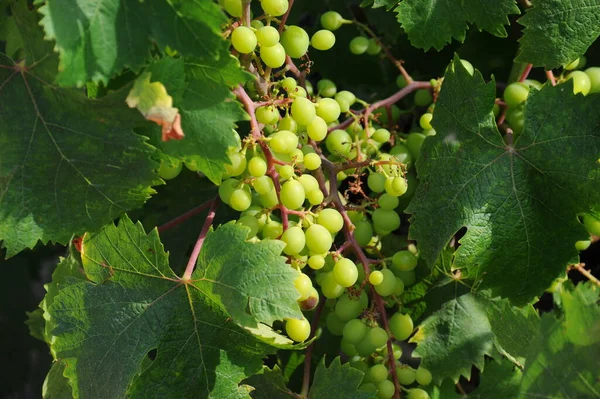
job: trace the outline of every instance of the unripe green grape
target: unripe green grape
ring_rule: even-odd
[[[396,81],[396,85],[401,89],[407,86],[408,84],[408,83],[405,77],[401,74],[397,76]]]
[[[414,270],[407,271],[403,271],[395,270],[395,274],[403,281],[405,286],[409,286],[413,285],[416,281],[416,275]]]
[[[352,148],[352,140],[349,134],[345,130],[337,129],[329,133],[325,141],[328,151],[333,154],[341,156],[346,156],[351,152]]]
[[[352,92],[345,90],[343,90],[336,94],[335,95],[335,100],[339,103],[340,101],[344,101],[348,103],[350,107],[352,105],[356,102],[356,96]]]
[[[410,315],[406,315],[399,313],[395,313],[388,321],[390,330],[394,336],[397,341],[403,341],[409,338],[412,333],[414,329],[414,324],[412,319]]]
[[[328,130],[327,124],[321,117],[317,116],[306,126],[307,135],[313,140],[317,141],[317,142],[321,141],[326,138]]]
[[[368,332],[368,328],[361,320],[357,319],[352,319],[346,323],[343,329],[343,336],[345,340],[354,345],[360,343],[364,338]]]
[[[412,157],[416,161],[420,157],[421,151],[422,146],[426,136],[420,133],[410,133],[407,138],[406,145],[410,152]]]
[[[336,39],[334,34],[330,31],[325,29],[317,31],[312,37],[311,40],[311,44],[314,48],[318,50],[325,51],[330,49],[334,46]]]
[[[271,135],[269,143],[273,150],[279,153],[288,154],[297,148],[298,144],[298,136],[292,132],[284,130],[281,130]]]
[[[279,167],[278,171],[281,179],[283,180],[287,180],[294,176],[294,168],[290,165],[283,165]]]
[[[389,339],[387,332],[383,328],[379,327],[372,327],[367,333],[365,339],[372,345],[376,347],[374,348],[379,348],[383,346],[387,343],[388,337]]]
[[[272,26],[264,26],[256,31],[257,41],[260,46],[269,47],[276,45],[279,41],[280,37],[278,30]]]
[[[389,141],[391,135],[388,129],[380,128],[375,131],[371,137],[373,140],[379,143],[384,143],[388,141]]]
[[[328,97],[328,98],[332,97],[336,95],[337,90],[336,86],[334,82],[328,79],[322,79],[317,82],[317,89],[319,94],[323,97]]]
[[[297,209],[301,207],[305,200],[305,191],[301,183],[296,180],[288,180],[282,185],[280,195],[280,199],[282,204],[289,209]]]
[[[377,270],[372,272],[371,272],[369,276],[369,283],[374,286],[380,285],[383,281],[384,277],[382,272]]]
[[[573,61],[565,65],[564,68],[566,70],[573,70],[581,68],[579,64],[580,64],[580,58],[578,58]]]
[[[588,76],[590,80],[590,88],[589,93],[595,93],[600,92],[600,67],[590,67],[585,70],[585,72]]]
[[[324,195],[320,189],[316,190],[313,190],[307,193],[306,197],[310,204],[314,206],[316,205],[320,205],[323,201],[324,199]]]
[[[356,348],[359,355],[363,357],[367,357],[374,353],[377,348],[372,344],[369,341],[365,335],[365,339],[364,339],[359,343],[355,345]]]
[[[318,270],[322,269],[325,264],[325,258],[321,255],[313,255],[308,259],[308,263],[309,267],[315,270]]]
[[[369,40],[369,44],[367,48],[366,53],[370,55],[376,55],[380,53],[382,49],[378,42],[374,39],[372,38],[370,39]]]
[[[247,169],[251,176],[255,177],[259,177],[264,176],[267,170],[267,163],[263,158],[258,156],[254,156],[248,162]]]
[[[265,224],[263,228],[262,233],[263,238],[267,239],[268,238],[275,239],[281,236],[283,232],[283,228],[282,224],[276,221],[272,220],[268,220]]]
[[[307,98],[307,92],[303,87],[299,86],[298,85],[295,91],[296,92],[290,93],[290,97],[293,98],[301,97],[303,98]]]
[[[292,153],[290,153],[291,158],[291,162],[294,164],[303,163],[304,158],[304,154],[300,148],[296,148]]]
[[[430,398],[427,392],[421,389],[417,388],[411,388],[413,389],[409,389],[407,394],[406,399],[430,399]]]
[[[247,162],[246,157],[242,154],[238,152],[228,154],[230,164],[224,164],[226,171],[226,175],[229,177],[235,177],[241,175],[246,170]]]
[[[377,397],[380,399],[389,399],[393,397],[395,393],[396,389],[394,384],[393,382],[386,379],[382,381],[377,384]]]
[[[358,276],[358,271],[356,265],[350,260],[346,258],[341,258],[335,265],[333,270],[333,274],[335,279],[338,284],[344,287],[350,287],[356,283]]]
[[[340,320],[334,312],[330,312],[332,313],[329,313],[326,319],[326,325],[328,329],[333,335],[337,336],[341,336],[343,331],[344,326],[344,322]]]
[[[316,178],[315,178],[311,175],[308,174],[304,174],[300,176],[299,175],[298,179],[305,191],[306,192],[308,192],[319,189],[319,184]]]
[[[329,98],[322,98],[317,101],[316,108],[316,112],[317,116],[321,117],[324,121],[328,123],[336,121],[340,115],[341,111],[338,102],[333,99]]]
[[[390,122],[388,113],[385,107],[379,107],[373,111],[373,115],[377,116],[381,125],[386,125]],[[394,123],[400,118],[401,114],[401,110],[397,105],[393,104],[391,107],[391,122]]]
[[[310,42],[309,37],[305,30],[297,26],[288,26],[288,28],[282,33],[280,41],[284,48],[287,54],[292,58],[299,58],[303,56],[307,51]]]
[[[297,342],[302,342],[306,340],[310,335],[310,324],[306,318],[300,319],[287,319],[285,327],[286,332],[291,339]]]
[[[370,190],[376,193],[380,193],[384,191],[385,190],[385,186],[386,178],[383,174],[377,173],[371,173],[368,178],[367,180],[367,184]]]
[[[525,102],[529,94],[530,88],[527,84],[520,82],[510,83],[505,89],[504,92],[504,100],[509,107],[515,107],[524,102]]]
[[[328,272],[323,277],[320,285],[324,296],[329,299],[339,298],[344,292],[345,288],[338,284],[333,277],[332,273]]]
[[[398,277],[396,277],[396,281],[394,291],[392,294],[392,295],[397,296],[401,295],[404,291],[405,288],[403,280]]]
[[[576,249],[581,252],[582,251],[587,250],[591,244],[591,240],[589,239],[587,240],[581,240],[576,242],[575,245]]]
[[[304,311],[309,311],[315,309],[319,302],[319,295],[317,290],[313,287],[312,287],[308,298],[303,301],[299,302],[300,308]]]
[[[366,51],[369,46],[369,41],[366,37],[362,36],[357,36],[350,41],[349,48],[351,52],[352,53],[356,55],[360,55],[366,52]]]
[[[399,200],[397,196],[393,196],[387,193],[386,193],[379,197],[378,201],[378,205],[379,205],[381,209],[388,210],[392,210],[396,208],[399,204]]]
[[[300,273],[294,280],[294,285],[296,289],[300,294],[300,298],[297,298],[299,302],[306,300],[310,295],[313,288],[311,279],[305,273]],[[282,235],[282,241],[285,234],[289,229]]]
[[[344,225],[344,221],[342,216],[336,209],[330,208],[326,208],[319,212],[317,218],[317,223],[323,226],[330,232],[334,234],[338,232],[342,229]]]
[[[432,380],[432,375],[430,371],[422,367],[421,367],[416,370],[416,380],[419,385],[425,386],[430,384]]]
[[[173,179],[179,175],[182,170],[183,164],[180,160],[174,163],[165,160],[161,160],[161,162],[157,172],[160,178],[164,180],[169,180]]]
[[[591,80],[588,75],[584,72],[580,71],[575,71],[570,73],[567,77],[568,81],[569,79],[573,80],[573,93],[575,94],[582,93],[584,96],[588,94],[591,88]]]
[[[311,82],[308,79],[307,81],[306,79],[305,84],[306,91],[309,96],[313,96],[314,92],[313,86]]]
[[[250,188],[247,186],[243,186],[242,188],[236,189],[232,192],[229,201],[229,205],[235,210],[240,212],[245,210],[249,208],[252,203],[252,196]]]
[[[396,144],[395,146],[390,149],[390,154],[394,156],[398,161],[404,164],[408,164],[412,162],[412,156],[409,149],[404,145],[402,144]]]
[[[249,228],[250,232],[248,233],[247,238],[249,238],[253,237],[258,233],[259,229],[259,222],[257,218],[253,216],[247,215],[248,216],[244,216],[240,217],[236,223]]]
[[[432,95],[430,90],[426,89],[420,89],[416,91],[415,90],[415,95],[414,99],[415,105],[422,107],[428,106],[428,105],[432,103],[433,99]]]
[[[343,321],[349,321],[357,317],[367,308],[368,304],[368,299],[365,294],[358,297],[346,293],[339,298],[335,305],[335,312],[339,319]],[[335,280],[335,274],[334,277]]]
[[[255,112],[256,117],[257,121],[264,124],[271,125],[276,124],[279,120],[279,113],[274,106],[263,106],[257,108]]]
[[[255,34],[250,28],[243,26],[239,26],[234,29],[231,35],[231,41],[234,48],[239,52],[243,54],[247,54],[252,52],[256,47],[257,43],[257,39]]]
[[[263,46],[260,50],[260,58],[268,67],[273,68],[278,68],[282,66],[285,62],[286,58],[286,52],[283,46],[279,42],[273,46],[269,47]]]
[[[220,198],[222,202],[229,205],[230,198],[232,193],[238,188],[239,181],[235,179],[228,179],[223,181],[219,187],[218,192]]]
[[[330,31],[334,31],[340,28],[344,21],[344,20],[340,14],[334,11],[328,11],[321,15],[320,20],[322,27]]]
[[[417,265],[417,259],[414,254],[407,250],[397,251],[393,256],[392,259],[393,266],[399,270],[404,271],[413,270]]]
[[[297,87],[297,80],[292,77],[286,77],[280,81],[281,87],[285,89],[288,92],[293,92]]]
[[[223,1],[222,5],[226,12],[232,16],[234,17],[238,17],[238,18],[242,16],[242,0],[223,0]]]
[[[313,224],[307,229],[305,233],[306,237],[306,244],[309,250],[314,253],[321,254],[329,251],[333,242],[331,235],[328,230],[324,227],[318,224]]]
[[[252,185],[255,191],[260,195],[266,195],[273,191],[274,189],[274,185],[272,179],[268,176],[264,176],[264,175],[259,177],[252,182]]]
[[[426,113],[422,115],[419,122],[421,127],[422,128],[426,130],[431,129],[432,129],[431,120],[432,122],[433,114],[429,113]]]
[[[295,120],[289,115],[286,115],[280,120],[278,125],[278,129],[283,130],[292,131],[290,132],[296,133],[297,131],[297,124]]]
[[[354,345],[343,339],[340,342],[340,347],[341,351],[349,357],[352,357],[357,355],[357,351]]]
[[[374,286],[376,292],[380,295],[384,297],[392,295],[395,289],[396,283],[395,276],[391,270],[387,269],[383,269],[381,272],[383,276],[382,282],[378,285]]]
[[[289,7],[289,3],[288,0],[261,0],[261,7],[265,13],[275,17],[281,16],[287,12]]]
[[[282,251],[287,255],[295,255],[300,253],[304,249],[306,241],[305,236],[303,231],[300,227],[294,226],[295,227],[290,227],[285,231],[281,237],[281,241],[282,241],[287,245]]]
[[[404,386],[410,385],[415,382],[416,376],[415,370],[407,366],[402,366],[404,367],[397,367],[396,369],[396,373],[398,380],[399,383]]]
[[[368,378],[369,381],[372,382],[378,383],[387,379],[388,373],[388,369],[382,364],[376,364],[369,369],[365,378]]]
[[[395,211],[391,210],[386,210],[379,208],[372,213],[372,218],[374,225],[385,231],[394,231],[400,227],[400,217]]]
[[[585,227],[589,233],[596,236],[600,236],[600,219],[599,219],[594,216],[590,214],[584,214],[583,217],[583,223]]]
[[[320,167],[322,162],[320,157],[318,154],[314,153],[309,153],[304,156],[304,161],[303,163],[306,169],[311,170],[316,170]]]
[[[316,116],[316,110],[314,105],[311,101],[307,99],[302,97],[297,97],[293,102],[291,108],[291,114],[294,119],[298,124],[303,125],[308,125]]]
[[[524,110],[520,109],[515,109],[511,112],[509,107],[509,111],[506,115],[506,120],[511,127],[515,134],[519,134],[523,131],[524,127],[525,119]]]
[[[250,24],[251,28],[253,28],[257,30],[265,26],[263,22],[260,20],[252,20]]]
[[[365,220],[355,223],[355,229],[353,233],[356,239],[358,244],[362,247],[367,246],[371,240],[373,236],[373,228],[370,222]]]

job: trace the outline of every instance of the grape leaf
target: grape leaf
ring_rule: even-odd
[[[53,363],[45,379],[42,392],[43,399],[70,399],[74,398],[72,391],[72,388],[69,384],[69,380],[63,375],[65,368],[64,362],[58,361]]]
[[[507,33],[504,25],[509,25],[508,14],[519,14],[519,10],[514,0],[457,1],[453,0],[402,0],[396,9],[398,20],[406,32],[413,46],[427,50],[432,47],[440,50],[454,38],[462,42],[464,41],[469,23],[476,24],[480,30],[485,30],[498,37],[506,37]]]
[[[265,366],[260,373],[258,373],[245,380],[245,383],[247,383],[253,387],[250,396],[254,399],[286,399],[290,398],[290,391],[286,386],[282,373],[279,367],[275,366],[272,370]]]
[[[309,399],[329,399],[333,397],[343,398],[364,399],[374,399],[377,397],[375,392],[368,392],[359,390],[359,386],[365,374],[357,369],[352,367],[347,363],[342,365],[339,357],[336,357],[327,368],[325,365],[325,358],[320,362],[315,372],[313,383],[308,396]]]
[[[156,43],[162,49],[168,46],[186,56],[205,56],[216,60],[227,55],[227,43],[221,38],[220,25],[226,22],[226,18],[218,5],[212,1],[174,2],[163,0],[144,2],[136,0],[115,0],[103,1],[99,0],[77,1],[38,0],[37,4],[44,4],[39,10],[43,17],[41,21],[46,33],[46,38],[56,40],[56,48],[60,54],[60,71],[55,81],[64,86],[81,86],[87,81],[106,82],[126,67],[137,69],[143,65],[148,57],[151,44]]]
[[[455,255],[455,267],[468,270],[469,276],[479,280],[481,289],[493,288],[494,294],[509,298],[515,305],[522,305],[541,293],[577,254],[574,243],[587,237],[585,230],[576,218],[577,214],[588,210],[600,201],[600,165],[596,162],[600,153],[600,115],[596,111],[600,105],[600,95],[572,95],[572,81],[553,87],[547,86],[529,96],[525,109],[525,128],[514,144],[506,144],[497,128],[492,110],[495,97],[495,83],[485,84],[479,72],[473,78],[455,58],[454,67],[448,69],[434,112],[433,123],[438,135],[426,139],[417,166],[420,184],[407,212],[412,214],[409,236],[419,242],[420,251],[428,262],[433,262],[454,234],[463,226],[468,228]],[[577,157],[577,162],[568,161],[568,154]]]
[[[570,341],[577,345],[592,345],[600,342],[600,306],[597,306],[600,295],[600,290],[597,286],[590,282],[583,284],[579,284],[573,289],[571,281],[563,283],[560,294],[562,306],[565,312],[565,325],[566,335]]]
[[[520,40],[520,48],[516,60],[520,62],[531,63],[535,66],[544,67],[549,70],[570,63],[585,53],[588,48],[600,35],[600,3],[594,0],[532,0],[532,7],[528,9],[523,17],[519,19],[519,23],[525,27],[523,36]]]
[[[156,151],[130,129],[111,124],[111,120],[106,118],[106,107],[99,101],[86,99],[81,91],[60,89],[50,84],[56,72],[57,60],[49,44],[43,41],[37,26],[36,14],[22,1],[13,5],[13,16],[25,41],[25,60],[17,63],[0,54],[0,238],[7,249],[7,256],[11,256],[23,249],[33,247],[38,240],[65,243],[75,234],[98,228],[126,212],[143,204],[154,191],[149,187],[160,183],[154,171],[158,165],[150,158]]]
[[[168,266],[168,256],[163,250],[156,230],[146,234],[140,224],[135,225],[125,215],[117,226],[110,224],[99,232],[85,235],[81,247],[83,265],[89,281],[71,280],[69,285],[62,287],[47,311],[56,324],[51,347],[57,357],[67,361],[67,374],[79,391],[79,397],[123,397],[127,391],[128,397],[209,397],[248,398],[248,387],[238,385],[240,381],[261,369],[263,356],[275,350],[257,339],[238,325],[249,327],[287,317],[302,317],[296,302],[298,294],[293,285],[295,273],[279,254],[284,244],[276,241],[267,241],[255,244],[244,241],[248,229],[229,223],[208,234],[191,280],[186,282],[178,278]],[[149,366],[141,369],[142,363],[152,349],[157,350],[156,357]]]
[[[363,0],[361,3],[361,7],[365,7],[370,6],[373,8],[377,8],[384,7],[387,9],[385,10],[391,10],[394,6],[398,4],[398,0]]]

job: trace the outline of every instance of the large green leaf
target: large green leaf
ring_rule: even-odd
[[[25,59],[18,63],[0,54],[0,237],[9,257],[25,248],[32,248],[38,240],[66,243],[73,235],[96,229],[126,212],[143,204],[153,192],[150,186],[160,183],[154,171],[158,164],[150,158],[156,151],[129,128],[110,124],[120,119],[111,120],[106,102],[112,102],[112,97],[99,101],[86,99],[81,91],[60,89],[50,83],[56,74],[57,60],[48,43],[42,40],[35,13],[27,9],[26,2],[20,1],[12,8],[13,16],[25,41]]]
[[[526,13],[518,22],[525,26],[517,61],[531,63],[535,66],[540,66],[550,70],[569,63],[586,52],[587,48],[600,36],[600,3],[594,0],[532,0],[533,7],[529,8]]]
[[[253,389],[250,396],[254,399],[288,399],[291,395],[291,391],[287,388],[280,368],[276,365],[272,370],[265,366],[260,373],[258,373],[245,380],[245,383],[249,384]]]
[[[359,390],[359,386],[364,376],[364,373],[348,364],[342,365],[339,357],[336,357],[327,368],[325,365],[325,358],[320,362],[315,372],[313,383],[308,396],[309,399],[349,398],[356,399],[375,399],[377,395],[373,392],[368,392]]]
[[[142,2],[138,0],[74,0],[62,1],[52,0],[42,1],[37,2],[44,5],[39,10],[44,16],[41,21],[48,39],[56,40],[56,48],[60,54],[60,72],[56,79],[60,85],[71,86],[75,85],[80,86],[89,80],[105,82],[126,67],[136,69],[144,64],[149,55],[149,51],[153,42],[162,49],[168,46],[186,56],[204,56],[216,59],[227,55],[227,46],[220,34],[220,25],[226,21],[226,17],[216,3],[211,1],[173,2],[166,0],[158,0]]]
[[[224,225],[206,237],[191,281],[182,281],[168,265],[168,256],[163,250],[156,229],[147,235],[140,224],[135,225],[125,216],[117,226],[110,224],[98,233],[85,234],[81,250],[83,264],[88,281],[75,280],[66,286],[59,286],[59,292],[47,312],[56,325],[51,347],[57,357],[67,362],[67,374],[81,397],[119,398],[127,395],[134,398],[174,397],[249,398],[248,387],[238,385],[245,378],[260,370],[263,357],[274,350],[242,328],[268,324],[287,317],[302,317],[296,302],[298,295],[292,283],[296,274],[279,254],[283,246],[280,242],[268,241],[255,244],[244,241],[248,229],[232,224]],[[156,349],[156,358],[142,369],[142,363],[152,349]]]
[[[417,166],[420,184],[407,212],[412,213],[410,237],[418,241],[421,253],[431,264],[456,232],[464,226],[467,230],[455,255],[455,267],[467,269],[470,277],[480,279],[482,289],[493,288],[494,294],[509,298],[516,304],[523,304],[542,292],[577,254],[574,243],[588,236],[576,217],[578,213],[588,211],[600,201],[600,165],[596,162],[600,154],[600,114],[596,111],[600,105],[600,95],[573,95],[571,81],[555,87],[547,86],[530,95],[525,108],[525,128],[514,144],[506,144],[497,128],[492,110],[495,98],[495,85],[493,81],[486,84],[479,73],[471,76],[456,59],[445,78],[435,109],[433,123],[438,135],[426,139]]]
[[[449,0],[402,0],[397,8],[398,18],[413,45],[426,50],[433,47],[439,51],[454,38],[460,41],[464,41],[467,29],[469,24],[476,24],[480,30],[485,30],[498,37],[506,37],[507,33],[504,25],[509,25],[508,14],[518,14],[519,10],[514,0],[482,0],[478,1],[468,0],[463,1]]]

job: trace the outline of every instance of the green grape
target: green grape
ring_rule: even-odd
[[[238,17],[238,18],[242,16],[242,0],[223,0],[223,4],[222,5],[226,12],[229,14],[234,17]]]
[[[402,144],[396,144],[395,146],[390,149],[390,154],[394,156],[398,161],[404,164],[408,164],[412,162],[412,156],[409,149],[404,145]]]
[[[350,41],[349,48],[352,54],[359,55],[365,53],[369,46],[369,39],[363,36],[357,36]]]
[[[329,98],[322,98],[317,101],[316,106],[316,112],[317,116],[321,117],[325,122],[330,123],[336,121],[340,115],[340,107],[337,101],[333,99]]]
[[[287,12],[289,7],[289,3],[288,0],[261,0],[261,7],[265,13],[275,17],[281,16]]]
[[[231,35],[231,41],[234,48],[239,52],[243,54],[247,54],[252,52],[256,48],[257,42],[257,38],[254,32],[250,28],[243,26],[239,26],[234,29]]]
[[[365,335],[365,339],[364,339],[359,343],[355,345],[357,351],[360,356],[367,357],[374,353],[377,348],[369,342]]]
[[[432,375],[430,371],[424,368],[421,367],[416,370],[416,375],[415,375],[417,383],[420,385],[425,386],[430,384],[432,380]]]
[[[337,90],[336,86],[334,82],[328,79],[322,79],[317,82],[317,86],[318,92],[322,97],[328,97],[328,98],[332,97],[336,95]]]
[[[335,95],[335,99],[339,104],[340,100],[342,100],[348,103],[349,106],[353,105],[356,101],[356,97],[352,92],[345,90],[343,90],[336,94]]]
[[[251,176],[255,177],[259,177],[264,176],[267,170],[267,163],[263,158],[258,156],[253,156],[250,160],[247,165],[247,169]]]
[[[320,189],[319,188],[319,184],[316,178],[315,179],[312,175],[306,174],[304,174],[300,176],[299,175],[298,180],[302,185],[306,193],[307,192]]]
[[[307,51],[310,41],[307,32],[303,29],[297,26],[288,26],[281,36],[281,43],[285,49],[286,53],[292,58],[299,58],[303,56]]]
[[[414,99],[415,105],[422,107],[428,106],[432,103],[433,99],[432,95],[430,90],[426,89],[420,89],[415,91],[415,95]]]
[[[369,367],[369,365],[363,360],[354,360],[349,363],[351,367],[361,371],[361,372],[366,373]]]
[[[377,397],[380,399],[389,399],[393,397],[396,391],[396,390],[395,386],[393,382],[386,379],[382,381],[377,384]]]
[[[362,247],[367,246],[371,240],[373,236],[373,228],[370,222],[365,220],[366,221],[360,221],[355,224],[355,229],[353,233],[356,239],[358,244]]]
[[[283,251],[286,255],[295,255],[300,253],[304,249],[306,241],[305,237],[304,232],[300,227],[294,226],[295,227],[290,227],[285,231],[281,237],[281,241],[283,241],[286,245]]]
[[[376,271],[371,272],[369,276],[369,283],[374,286],[380,285],[383,281],[384,277],[383,273],[380,271],[376,270]]]
[[[295,91],[294,93],[290,93],[290,95],[293,99],[294,98],[298,97],[307,98],[307,92],[303,87],[299,86],[298,86]]]
[[[240,212],[245,210],[249,208],[252,203],[252,196],[250,188],[246,185],[241,188],[236,189],[232,192],[229,201],[229,205],[235,210]]]
[[[357,355],[357,351],[354,345],[343,339],[340,342],[340,347],[341,351],[349,357],[352,357]]]
[[[268,176],[264,176],[259,177],[252,182],[252,185],[254,189],[258,194],[262,195],[266,195],[273,191],[274,191],[274,185],[272,179]]]
[[[422,115],[419,122],[422,129],[429,130],[427,129],[432,129],[431,123],[433,116],[434,115],[430,113],[426,113]]]
[[[281,130],[271,135],[269,143],[273,150],[279,153],[288,154],[297,148],[298,144],[298,136],[292,132],[284,130]]]
[[[300,294],[300,298],[297,298],[299,302],[306,300],[310,295],[313,289],[312,282],[309,276],[301,272],[294,280],[294,285],[296,289]],[[289,228],[284,234],[288,232]],[[283,241],[283,235],[282,238]]]
[[[287,208],[292,210],[297,209],[301,207],[305,200],[305,191],[300,182],[296,180],[288,180],[282,185],[280,193],[280,199],[282,204]]]
[[[300,319],[287,319],[285,327],[287,335],[293,340],[297,342],[302,342],[306,340],[310,335],[310,324],[306,318]]]
[[[330,49],[334,46],[336,39],[335,35],[329,30],[318,30],[312,37],[311,40],[311,44],[315,49],[324,51]]]
[[[257,218],[253,216],[249,215],[245,216],[240,217],[236,223],[249,228],[250,232],[248,233],[247,238],[249,238],[253,237],[258,233],[259,229],[259,222]]]
[[[223,203],[229,204],[230,199],[232,194],[238,187],[239,181],[235,179],[228,179],[223,181],[219,187],[218,192],[220,198]]]
[[[388,373],[388,369],[382,364],[376,364],[369,369],[365,378],[369,378],[367,379],[372,382],[378,383],[387,379]]]
[[[344,22],[344,20],[340,14],[334,11],[328,11],[321,15],[320,22],[323,28],[332,31],[339,29]]]
[[[306,169],[311,170],[316,170],[320,167],[322,162],[320,157],[318,154],[314,153],[309,153],[304,156],[304,161],[303,163]]]
[[[279,41],[280,37],[278,30],[272,26],[264,26],[256,31],[257,41],[260,46],[269,47],[276,45]]]
[[[257,30],[265,26],[263,22],[260,20],[252,20],[250,26],[255,29]]]
[[[326,319],[326,325],[328,329],[333,335],[337,336],[341,336],[342,334],[345,323],[338,318],[334,312],[330,312],[332,313],[329,313]]]
[[[299,97],[294,100],[292,104],[291,109],[292,116],[296,122],[300,125],[308,125],[316,116],[316,112],[314,104],[309,100],[303,97]]]
[[[324,296],[329,299],[337,298],[344,293],[345,288],[338,284],[335,280],[332,273],[327,272],[324,276],[320,285]]]
[[[256,117],[257,121],[264,124],[271,125],[276,124],[279,120],[279,113],[274,106],[263,106],[257,108],[255,112]]]
[[[573,80],[573,94],[582,93],[584,96],[588,94],[591,89],[591,80],[589,76],[585,72],[579,71],[575,71],[570,73],[567,77],[568,81],[569,79]]]
[[[515,134],[519,134],[523,131],[524,127],[525,119],[524,111],[521,109],[517,109],[510,112],[510,108],[506,115],[506,119]]]
[[[312,84],[309,80],[306,80],[305,83],[306,91],[309,96],[313,96],[314,92]]]
[[[529,94],[530,88],[527,84],[520,82],[510,83],[505,89],[504,92],[504,100],[509,107],[515,107],[524,102],[525,102]]]
[[[327,136],[328,128],[327,124],[320,116],[316,116],[306,127],[307,135],[313,140],[318,142],[323,140]]]
[[[319,212],[317,218],[317,223],[325,227],[329,232],[334,234],[338,232],[342,229],[344,225],[344,221],[342,216],[336,209],[330,208],[326,208]]]
[[[377,173],[371,173],[368,178],[367,180],[367,184],[370,190],[376,193],[380,193],[384,191],[385,191],[385,186],[386,178],[383,174]]]
[[[407,393],[406,399],[430,399],[429,394],[425,391],[421,389],[417,388],[413,388],[408,390],[408,395]]]
[[[346,258],[341,258],[335,265],[333,270],[333,274],[335,279],[338,284],[344,287],[349,287],[355,284],[357,280],[358,276],[358,271],[356,265],[350,260]]]
[[[581,240],[576,242],[575,245],[576,249],[581,252],[582,251],[587,250],[591,244],[591,239],[587,239],[589,240]]]
[[[229,177],[233,177],[241,175],[246,170],[247,162],[246,157],[242,154],[238,152],[228,154],[230,164],[225,164],[226,174]]]
[[[592,215],[588,214],[584,214],[586,215],[583,215],[583,223],[585,227],[589,233],[596,236],[600,236],[600,219],[598,219]]]
[[[407,366],[403,366],[401,367],[397,367],[396,369],[396,373],[398,380],[399,383],[404,386],[410,385],[415,382],[416,376],[415,370]]]
[[[380,348],[386,344],[389,337],[387,333],[383,328],[377,327],[372,327],[367,333],[365,339],[372,345],[376,348]]]
[[[384,269],[380,271],[383,275],[383,281],[378,285],[374,286],[376,292],[380,295],[384,297],[392,295],[395,289],[396,285],[396,278],[392,271],[388,269]]]
[[[333,154],[341,156],[346,156],[351,153],[352,147],[352,140],[349,134],[344,130],[336,129],[329,133],[325,141],[328,151]]]
[[[304,155],[303,151],[299,148],[297,148],[290,154],[291,158],[291,162],[294,164],[303,163],[304,159]]]
[[[580,66],[580,58],[578,58],[573,61],[565,65],[564,68],[566,70],[574,70],[583,67],[583,66],[584,65]]]
[[[539,81],[530,79],[526,79],[523,83],[525,83],[530,88],[534,88],[540,91],[543,85]]]
[[[378,42],[374,39],[372,38],[370,39],[369,40],[369,44],[367,48],[366,53],[370,55],[376,55],[380,53],[382,49]]]
[[[346,323],[343,329],[343,338],[350,343],[354,345],[358,344],[363,340],[366,335],[368,328],[361,320],[357,319],[352,319]]]
[[[307,229],[305,233],[306,237],[306,244],[309,250],[317,254],[321,254],[329,251],[333,242],[331,235],[328,230],[324,227],[318,224],[313,224]]]
[[[180,173],[182,171],[183,163],[180,161],[173,163],[163,160],[162,159],[157,172],[160,178],[164,180],[170,180],[176,178]]]
[[[379,107],[373,111],[373,114],[378,116],[381,125],[386,125],[390,122],[388,113],[385,107]],[[393,123],[399,119],[401,115],[401,111],[399,107],[394,104],[391,107],[391,118]]]
[[[306,196],[310,204],[314,206],[315,205],[319,205],[323,202],[324,198],[324,195],[320,189],[316,190],[313,190],[307,193]]]
[[[334,311],[340,320],[344,321],[348,321],[356,318],[365,310],[368,305],[368,299],[363,291],[358,298],[356,296],[352,296],[347,293],[341,296],[336,303]],[[334,271],[335,274],[335,268]]]
[[[405,286],[409,286],[413,285],[416,281],[416,277],[415,272],[414,270],[406,271],[400,271],[396,270],[395,273],[404,283]]]
[[[309,311],[315,309],[319,302],[319,295],[317,290],[313,287],[312,287],[308,298],[303,301],[299,303],[300,307],[303,311]],[[311,285],[312,286],[312,282]]]
[[[421,149],[426,136],[420,133],[410,133],[407,138],[406,145],[410,152],[413,160],[417,161],[421,154]]]
[[[391,135],[388,129],[380,128],[375,131],[371,137],[373,140],[379,143],[384,143],[390,140]]]
[[[321,255],[312,255],[308,260],[308,264],[311,269],[317,270],[322,269],[325,264],[325,258]]]
[[[279,42],[273,46],[269,47],[263,46],[260,50],[260,58],[268,67],[273,68],[278,68],[282,66],[285,62],[286,58],[286,52],[283,46]]]
[[[404,271],[413,270],[417,265],[417,259],[415,255],[407,250],[403,250],[395,253],[392,259],[393,266],[399,270]]]
[[[396,340],[401,341],[408,339],[414,330],[414,326],[412,318],[408,315],[404,315],[400,313],[395,313],[389,320],[389,328]]]
[[[388,210],[392,210],[396,208],[399,204],[399,200],[397,196],[393,196],[387,193],[385,193],[379,197],[378,201],[378,205],[379,205],[381,209]]]
[[[398,277],[396,277],[395,280],[396,281],[394,290],[393,294],[394,296],[398,296],[402,294],[403,293],[405,288],[404,283],[402,279]]]
[[[283,165],[279,167],[278,171],[281,179],[283,180],[287,180],[294,176],[294,168],[290,165]]]
[[[408,83],[405,77],[401,74],[397,76],[396,81],[396,85],[401,89],[407,86],[408,84]]]
[[[282,88],[283,88],[288,92],[293,92],[297,87],[297,82],[294,78],[290,77],[284,77],[286,78],[282,79],[280,83]]]
[[[587,69],[586,68],[585,72],[588,76],[590,80],[590,88],[589,93],[595,93],[600,92],[600,67],[591,67]]]
[[[297,132],[297,127],[298,127],[296,122],[290,115],[286,115],[281,119],[279,120],[278,129],[281,130],[286,130],[295,133]]]
[[[283,227],[282,224],[276,221],[272,220],[267,220],[263,228],[262,233],[263,238],[267,239],[268,238],[275,239],[282,235],[283,231]]]
[[[372,214],[372,218],[374,225],[385,231],[394,231],[400,227],[400,217],[395,211],[391,210],[385,210],[380,208],[375,210]]]

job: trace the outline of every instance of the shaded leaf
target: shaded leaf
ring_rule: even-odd
[[[290,392],[286,385],[281,371],[277,365],[272,370],[265,366],[260,373],[258,373],[245,380],[245,382],[253,387],[253,389],[250,396],[255,399],[290,399]]]
[[[308,396],[309,399],[329,399],[333,397],[360,399],[375,399],[377,395],[373,392],[368,392],[359,390],[359,386],[364,376],[364,373],[348,364],[342,365],[339,356],[330,363],[329,367],[326,367],[324,357],[315,371],[314,380]]]

